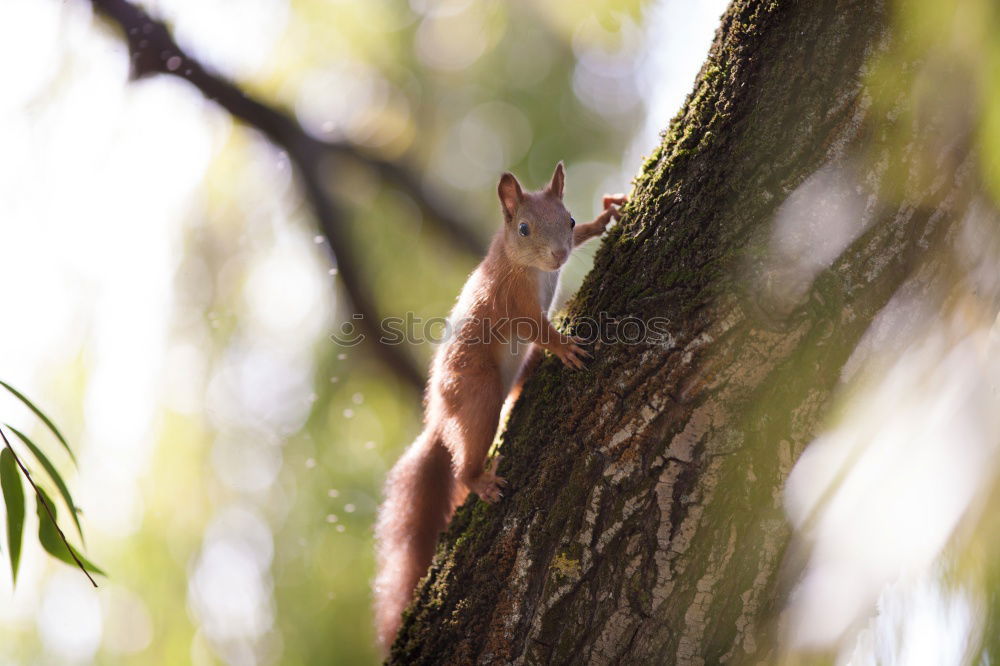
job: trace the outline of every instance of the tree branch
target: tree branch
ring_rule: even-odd
[[[345,142],[321,142],[322,147],[331,153],[348,157],[373,169],[381,175],[384,180],[393,184],[412,197],[424,216],[435,224],[440,231],[459,248],[477,257],[481,257],[486,252],[486,246],[477,235],[471,232],[467,224],[444,203],[438,193],[426,186],[414,170],[398,162],[381,157],[359,146]]]
[[[400,163],[385,159],[348,142],[326,142],[312,136],[290,115],[248,95],[233,83],[211,72],[179,47],[163,22],[153,18],[143,9],[125,0],[91,0],[92,7],[123,30],[130,51],[132,77],[136,79],[155,74],[173,75],[189,81],[207,98],[219,104],[234,117],[255,128],[286,150],[303,181],[306,196],[317,218],[317,224],[334,256],[344,288],[356,312],[361,315],[360,328],[382,362],[407,383],[419,390],[423,389],[424,376],[401,346],[389,346],[380,342],[377,311],[373,296],[352,257],[349,240],[344,232],[346,213],[323,184],[320,175],[320,163],[325,155],[345,156],[373,169],[386,181],[390,182],[411,196],[425,216],[459,248],[477,255],[483,253],[484,245],[440,199],[425,186],[415,172]]]

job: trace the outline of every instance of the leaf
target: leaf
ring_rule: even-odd
[[[7,519],[7,533],[10,556],[12,579],[15,583],[19,567],[25,512],[25,499],[19,471],[12,451],[8,448],[4,448],[0,453],[0,483],[6,507]]]
[[[66,440],[51,420],[25,396],[6,382],[0,380],[0,386],[2,386],[28,407],[38,418],[42,420],[49,429],[62,444],[75,464],[77,462],[75,457]]]
[[[78,516],[78,509],[74,503],[68,488],[54,466],[37,446],[23,433],[7,423],[8,428],[21,439],[24,444],[29,448],[34,456],[40,463],[57,487],[69,510],[82,541],[83,539],[82,528]]]
[[[66,542],[58,530],[54,520],[57,515],[56,506],[44,491],[38,487],[37,491],[39,495],[36,505],[36,510],[39,522],[39,540],[43,548],[52,556],[72,566],[82,565],[86,570],[101,575],[105,575],[103,571],[88,560],[74,548]],[[44,501],[51,513],[51,517],[42,504]]]

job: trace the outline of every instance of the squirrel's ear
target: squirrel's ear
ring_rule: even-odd
[[[519,183],[513,174],[506,172],[501,177],[498,187],[498,193],[506,222],[512,221],[523,198],[523,192]]]
[[[563,195],[565,178],[564,167],[563,163],[561,160],[556,166],[550,182],[547,187],[547,191],[562,200]]]

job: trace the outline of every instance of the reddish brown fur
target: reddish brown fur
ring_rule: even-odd
[[[604,196],[604,211],[592,222],[574,227],[562,201],[564,173],[560,162],[548,186],[539,192],[524,192],[513,175],[505,173],[497,187],[505,222],[492,241],[488,254],[467,281],[450,316],[456,329],[435,354],[426,393],[425,429],[391,470],[376,526],[378,573],[374,587],[378,643],[387,652],[417,583],[429,567],[438,537],[457,507],[471,491],[487,502],[498,501],[505,481],[495,473],[496,462],[485,468],[486,456],[494,438],[505,397],[513,386],[513,397],[546,348],[570,367],[582,367],[582,357],[590,356],[573,339],[555,330],[547,316],[558,273],[573,247],[603,232],[625,199],[623,195]],[[523,321],[517,330],[526,341],[513,352],[509,341],[514,335],[511,319]],[[484,340],[484,322],[501,323],[491,329],[504,339]],[[527,357],[515,380],[510,370],[527,352]],[[520,224],[528,224],[529,236],[519,234]]]

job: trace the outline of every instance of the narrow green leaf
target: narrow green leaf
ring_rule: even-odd
[[[82,541],[83,539],[82,528],[78,518],[78,509],[74,503],[68,488],[64,481],[54,466],[33,441],[29,439],[26,435],[7,423],[7,427],[22,440],[45,470],[57,487],[69,510]]]
[[[7,534],[10,556],[12,579],[15,583],[19,567],[25,512],[25,500],[18,467],[13,454],[10,449],[5,447],[0,453],[0,485],[2,489],[7,516]]]
[[[44,491],[39,488],[38,491],[40,495],[36,502],[36,508],[39,524],[39,540],[43,548],[52,556],[74,567],[79,566],[77,560],[89,571],[98,574],[104,575],[104,572],[88,560],[74,548],[63,540],[53,520],[57,515],[56,506]],[[42,504],[44,500],[52,514],[51,518]]]
[[[10,385],[0,379],[0,385],[12,394],[28,407],[50,430],[62,444],[70,456],[74,463],[76,463],[76,459],[68,443],[53,422],[37,407],[24,395]]]

